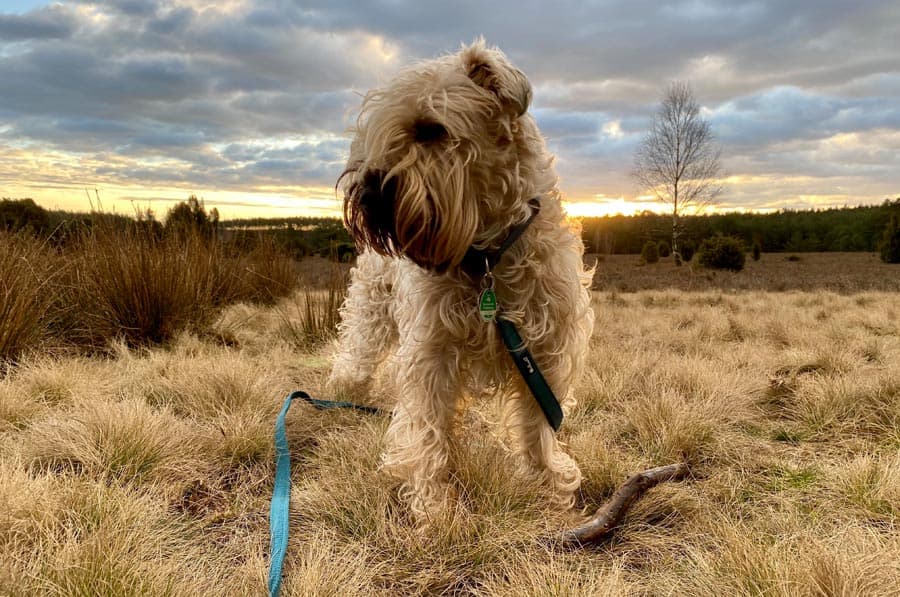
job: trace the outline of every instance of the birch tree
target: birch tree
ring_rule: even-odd
[[[651,129],[643,139],[636,151],[632,175],[643,191],[654,195],[656,199],[671,205],[672,223],[672,251],[677,265],[681,263],[679,244],[680,225],[679,216],[686,209],[698,209],[711,201],[723,191],[719,180],[721,172],[720,158],[721,150],[715,142],[709,123],[700,116],[700,107],[695,98],[690,85],[684,82],[674,82],[665,90],[659,110],[654,117]]]

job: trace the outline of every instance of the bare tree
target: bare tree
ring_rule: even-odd
[[[644,190],[652,192],[657,199],[672,205],[672,250],[677,265],[681,263],[678,241],[680,229],[679,215],[686,208],[696,209],[708,203],[722,192],[720,181],[720,149],[714,140],[709,123],[700,117],[700,107],[693,95],[690,85],[684,82],[674,82],[666,90],[650,131],[643,139],[636,152],[632,176]]]

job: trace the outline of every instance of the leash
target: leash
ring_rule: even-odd
[[[506,348],[522,377],[554,431],[558,431],[563,421],[563,414],[560,404],[540,370],[537,363],[529,352],[516,327],[512,322],[502,317],[494,288],[493,270],[499,263],[505,251],[516,242],[536,218],[540,211],[540,202],[538,198],[532,198],[529,202],[532,212],[527,220],[513,227],[504,241],[496,251],[488,251],[472,247],[467,252],[462,263],[463,267],[473,278],[477,277],[477,268],[483,264],[482,289],[478,302],[478,308],[483,320],[487,322],[494,322]]]
[[[560,404],[519,334],[514,324],[498,316],[496,320],[497,328],[510,355],[548,422],[555,431],[559,430],[563,420],[563,414]]]
[[[355,404],[348,402],[322,400],[313,398],[305,391],[295,391],[288,395],[276,420],[275,429],[276,469],[275,480],[270,509],[270,564],[268,578],[268,588],[270,597],[279,597],[282,578],[282,570],[289,537],[290,471],[290,455],[285,426],[285,420],[292,401],[298,398],[320,410],[348,408],[369,414],[380,414],[384,411],[375,407]]]
[[[557,432],[562,423],[563,413],[559,403],[527,348],[515,325],[498,314],[499,309],[494,288],[493,269],[499,262],[503,254],[525,231],[537,216],[540,210],[539,200],[535,198],[528,202],[533,212],[527,220],[513,227],[505,240],[495,252],[470,248],[465,257],[462,266],[474,278],[478,277],[473,272],[483,263],[485,270],[481,277],[483,289],[479,298],[479,311],[486,322],[494,322],[508,352],[551,427]],[[282,578],[282,570],[288,542],[289,530],[290,477],[290,455],[285,428],[285,419],[292,402],[298,398],[320,410],[348,408],[369,414],[380,414],[384,411],[375,407],[346,402],[315,399],[303,391],[295,391],[288,395],[277,419],[275,427],[276,472],[270,511],[270,563],[268,579],[269,597],[279,597]]]

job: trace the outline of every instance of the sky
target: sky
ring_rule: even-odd
[[[125,214],[149,208],[161,216],[175,203],[195,193],[226,218],[340,214],[340,200],[333,188],[348,155],[350,127],[363,94],[414,62],[451,52],[480,36],[500,48],[533,82],[532,113],[557,158],[556,165],[570,214],[595,215],[664,209],[629,177],[636,148],[647,130],[667,84],[688,80],[722,150],[724,190],[712,210],[765,211],[879,203],[900,193],[900,1],[803,0],[732,2],[634,0],[619,2],[446,1],[132,0],[50,3],[32,0],[2,0],[0,14],[0,197],[32,198],[47,208],[85,211],[92,206]]]

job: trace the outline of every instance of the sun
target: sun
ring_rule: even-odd
[[[602,217],[618,215],[632,216],[645,211],[660,212],[664,209],[664,206],[648,197],[642,196],[631,199],[627,199],[623,197],[608,197],[599,193],[593,199],[583,200],[571,200],[562,202],[569,216],[576,217]]]

